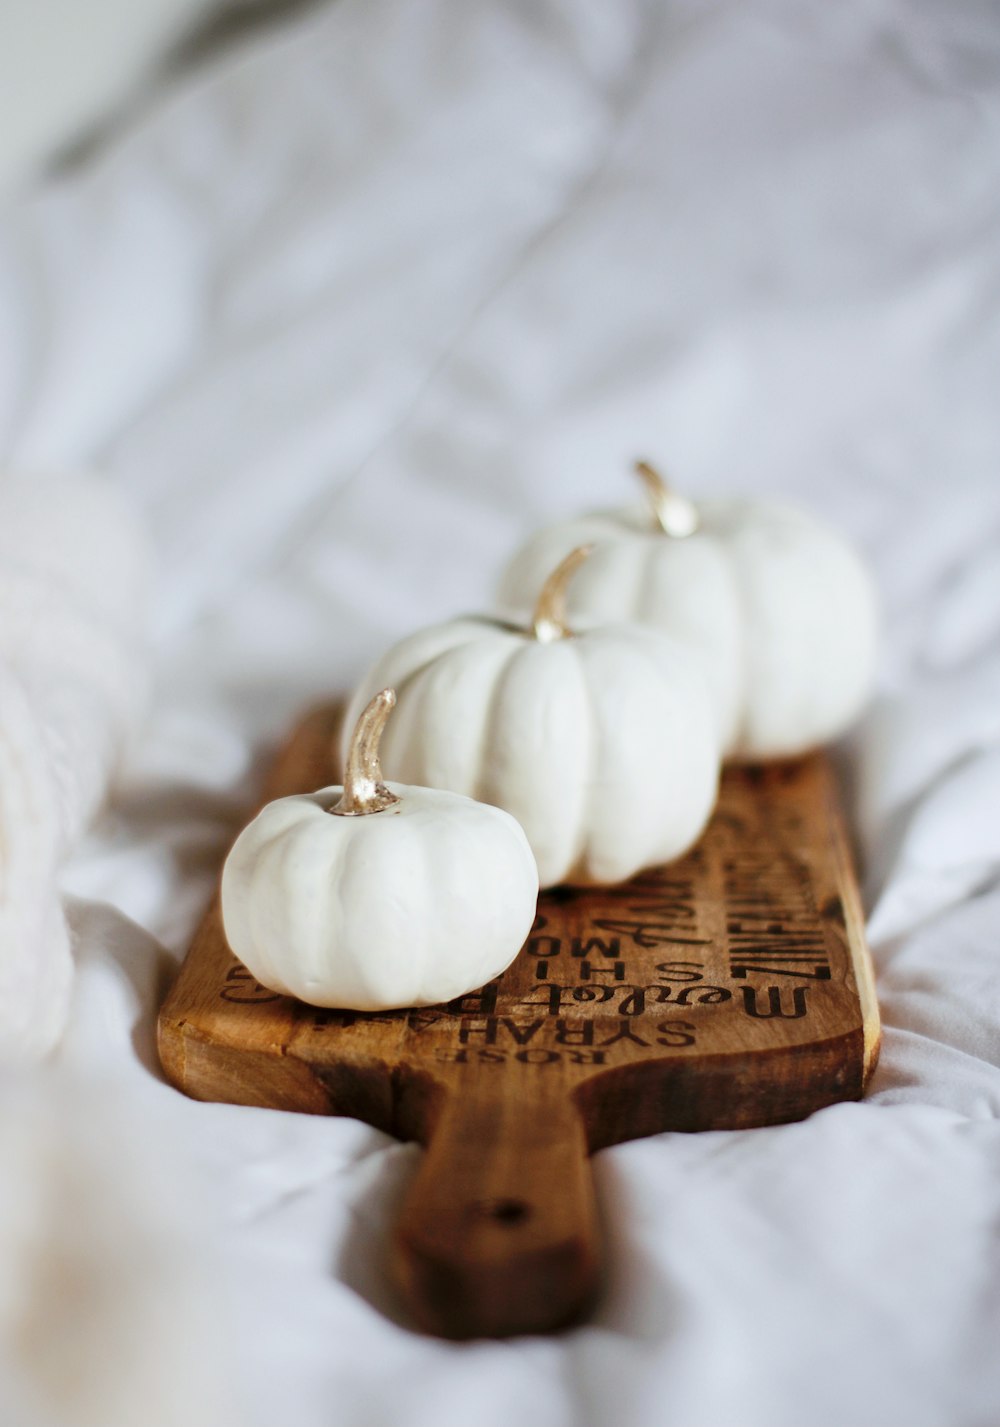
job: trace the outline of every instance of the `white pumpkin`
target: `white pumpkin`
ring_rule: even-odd
[[[507,810],[522,824],[536,858],[541,885],[621,882],[644,867],[676,858],[698,838],[715,802],[720,756],[708,690],[689,652],[658,632],[634,626],[603,627],[571,634],[565,622],[565,585],[588,550],[573,551],[546,582],[528,627],[514,627],[486,619],[464,618],[426,629],[398,643],[375,666],[357,690],[352,707],[360,710],[374,689],[392,681],[400,704],[382,746],[386,766],[395,777],[463,793]]]
[[[536,911],[538,884],[534,860],[522,830],[508,814],[446,791],[382,783],[377,748],[395,693],[384,688],[362,712],[349,745],[344,786],[272,801],[241,833],[225,862],[221,892],[223,920],[229,946],[262,985],[320,1006],[368,1011],[442,1003],[482,986],[505,969],[516,956],[530,930]]]
[[[592,514],[551,527],[532,538],[509,565],[501,581],[499,603],[504,614],[517,619],[530,607],[552,565],[583,541],[599,542],[592,559],[574,582],[569,603],[570,618],[583,621],[634,620],[674,636],[698,654],[714,696],[721,742],[727,756],[748,761],[796,755],[843,733],[868,700],[874,676],[877,619],[874,587],[862,562],[840,535],[805,513],[780,504],[742,499],[715,499],[694,504],[671,492],[648,465],[639,463],[651,499],[646,506]]]

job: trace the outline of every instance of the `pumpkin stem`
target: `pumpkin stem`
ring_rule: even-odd
[[[572,632],[567,624],[566,597],[566,588],[573,573],[591,553],[594,547],[591,543],[576,548],[566,555],[548,577],[540,590],[531,620],[531,634],[536,641],[546,643],[569,637]]]
[[[379,754],[380,740],[389,715],[396,702],[396,694],[392,688],[387,688],[375,695],[359,717],[352,736],[347,756],[342,797],[329,811],[335,815],[351,816],[375,813],[401,801],[383,782]]]
[[[674,538],[684,538],[696,532],[699,526],[699,518],[695,504],[672,490],[667,482],[654,467],[643,460],[635,462],[635,470],[644,483],[656,521],[665,534]]]

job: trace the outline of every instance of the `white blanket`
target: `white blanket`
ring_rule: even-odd
[[[50,1075],[0,1103],[6,1181],[0,1236],[17,1243],[24,1202],[37,1218],[16,1284],[0,1296],[0,1375],[29,1407],[3,1420],[108,1427],[182,1423],[595,1427],[986,1427],[1000,1415],[1000,993],[996,930],[1000,909],[1000,248],[1000,25],[992,4],[918,0],[508,4],[503,0],[338,0],[192,73],[105,152],[2,215],[0,231],[0,456],[19,465],[99,463],[142,507],[159,548],[154,710],[114,805],[75,860],[66,882],[79,969],[70,1030]],[[555,1338],[451,1346],[412,1333],[385,1277],[384,1236],[417,1153],[358,1123],[188,1102],[161,1081],[152,1041],[157,1004],[202,910],[223,850],[245,815],[267,747],[305,700],[347,686],[382,643],[417,623],[487,602],[500,560],[541,518],[619,499],[634,454],[660,459],[693,494],[741,489],[794,497],[851,532],[873,563],[886,606],[880,701],[841,761],[860,830],[886,1037],[871,1095],[783,1129],[657,1137],[600,1153],[594,1163],[613,1254],[606,1296],[591,1323]],[[78,1318],[57,1313],[69,1271],[81,1294]],[[199,1412],[183,1390],[186,1371],[207,1386]],[[174,1311],[150,1311],[150,1284],[161,1283]]]
[[[120,753],[143,706],[147,680],[142,641],[148,572],[144,567],[145,541],[115,493],[77,474],[67,480],[43,474],[5,473],[0,482],[0,1064],[18,1064],[44,1057],[60,1037],[67,1019],[72,959],[56,881],[61,860],[78,839],[102,801]]]

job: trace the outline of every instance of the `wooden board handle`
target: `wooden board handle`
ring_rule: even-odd
[[[421,1326],[452,1339],[548,1331],[573,1321],[591,1306],[598,1287],[600,1261],[598,1220],[582,1122],[572,1100],[540,1093],[542,1087],[525,1085],[517,1097],[501,1098],[475,1092],[454,1091],[438,1115],[428,1150],[403,1208],[395,1237],[397,1277]]]

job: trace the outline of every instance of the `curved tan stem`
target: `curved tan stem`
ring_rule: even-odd
[[[395,690],[388,688],[378,693],[368,704],[359,718],[352,736],[346,762],[343,793],[339,800],[329,811],[335,815],[352,816],[375,813],[401,801],[383,782],[379,754],[379,743],[389,715],[396,702]]]
[[[594,548],[592,544],[577,547],[568,554],[550,574],[540,590],[531,620],[531,634],[539,642],[552,642],[570,636],[572,632],[566,623],[566,589],[570,578],[579,565],[589,556]]]
[[[668,484],[655,468],[645,461],[636,461],[635,466],[636,472],[644,483],[657,522],[664,533],[674,538],[684,538],[696,532],[699,526],[699,517],[694,503],[670,489]]]

